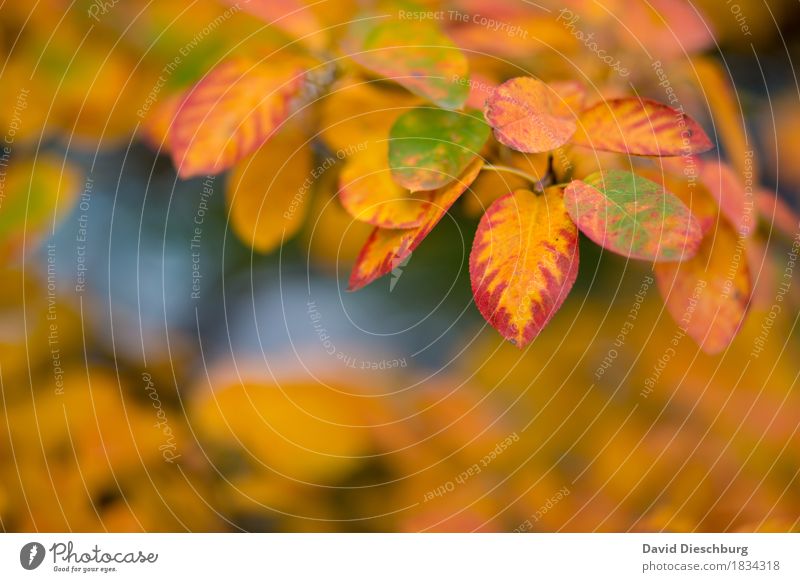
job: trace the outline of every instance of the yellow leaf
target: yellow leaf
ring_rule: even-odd
[[[258,252],[265,253],[272,251],[295,234],[302,224],[314,181],[312,173],[312,152],[303,133],[293,124],[284,128],[252,156],[238,163],[230,176],[226,190],[226,199],[229,209],[232,228],[241,240]]]
[[[419,225],[424,218],[428,201],[426,197],[413,194],[398,186],[392,177],[388,162],[388,141],[370,144],[366,149],[351,155],[340,175],[340,199],[344,207],[354,218],[378,227],[387,228],[413,228]]]

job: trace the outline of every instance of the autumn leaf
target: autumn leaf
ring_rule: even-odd
[[[307,68],[310,63],[307,59],[286,57],[272,60],[267,63],[244,57],[232,57],[209,72],[197,85],[187,92],[173,123],[169,136],[173,161],[182,179],[205,174],[217,174],[254,152],[263,145],[290,115],[307,88]]]
[[[527,190],[519,190],[497,199],[489,208],[481,220],[473,244],[470,260],[470,276],[476,305],[485,319],[505,337],[521,348],[528,344],[546,325],[565,300],[575,281],[578,271],[578,233],[566,210],[560,189],[551,187],[540,197]]]
[[[686,114],[653,100],[632,97],[614,99],[596,104],[582,113],[578,123],[578,129],[573,138],[573,143],[598,150],[649,156],[674,156],[696,154],[713,148],[713,144],[700,125]]]
[[[381,228],[401,229],[418,227],[425,215],[429,200],[425,194],[417,196],[398,186],[393,179],[388,164],[387,142],[371,143],[365,150],[350,155],[340,175],[340,199],[343,206],[354,218]]]
[[[566,187],[564,197],[567,210],[581,231],[600,246],[627,257],[653,261],[680,261],[692,257],[696,252],[702,237],[701,227],[685,205],[676,197],[654,182],[621,170],[594,173],[583,180],[575,180]]]
[[[669,313],[681,329],[695,341],[708,354],[717,354],[728,346],[740,328],[747,311],[751,294],[751,282],[744,245],[740,245],[736,230],[723,218],[714,233],[705,237],[697,253],[692,259],[679,263],[663,263],[655,265],[656,281]]]
[[[305,134],[293,123],[284,128],[254,154],[235,166],[226,186],[226,199],[229,209],[232,229],[245,244],[262,253],[270,252],[294,235],[303,223],[311,186],[312,152],[306,141]]]
[[[436,189],[443,186],[459,176],[475,156],[479,154],[489,135],[489,129],[478,111],[456,112],[419,106],[403,114],[396,120],[390,131],[389,162],[395,182],[413,192]]]
[[[749,236],[754,232],[757,226],[756,209],[752,187],[748,190],[733,168],[727,164],[716,160],[705,160],[700,167],[700,176],[702,181],[726,218],[737,231],[744,236]]]
[[[461,108],[467,99],[469,72],[466,56],[437,27],[428,21],[402,20],[393,19],[375,24],[371,22],[362,22],[355,28],[353,38],[343,47],[351,58],[370,71],[396,82],[415,94],[443,108],[452,110]]]
[[[487,101],[485,112],[486,119],[494,129],[494,134],[498,141],[515,150],[528,153],[538,153],[556,149],[568,142],[576,130],[576,120],[578,112],[571,107],[583,99],[576,90],[577,85],[562,88],[569,89],[568,99],[564,99],[554,90],[541,81],[528,77],[519,77],[511,79],[500,85]]]
[[[433,229],[454,203],[476,178],[483,165],[482,158],[475,158],[458,179],[439,189],[428,193],[429,200],[423,219],[418,227],[405,230],[394,230],[375,228],[362,249],[351,273],[348,290],[354,291],[363,287],[389,272],[410,255]]]

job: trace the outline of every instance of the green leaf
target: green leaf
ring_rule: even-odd
[[[566,187],[564,197],[568,213],[583,233],[599,245],[609,250],[630,258],[654,261],[684,261],[695,255],[702,239],[702,231],[700,225],[683,202],[658,184],[629,172],[618,170],[610,170],[591,174],[582,180],[575,180]]]
[[[479,153],[489,136],[490,129],[479,111],[456,112],[424,107],[418,107],[405,113],[398,118],[390,130],[389,160],[392,176],[397,183],[413,192],[436,189],[454,180]]]

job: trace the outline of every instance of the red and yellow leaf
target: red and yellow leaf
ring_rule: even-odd
[[[417,21],[409,19],[392,19],[375,24],[371,22],[354,30],[353,40],[344,47],[350,57],[364,67],[403,86],[413,93],[446,109],[459,109],[465,104],[469,90],[468,84],[469,72],[467,59],[454,43],[429,21]]]
[[[716,202],[722,212],[737,232],[744,236],[750,236],[757,226],[757,218],[754,198],[751,187],[749,195],[745,185],[739,178],[735,170],[727,164],[714,160],[707,160],[701,164],[700,176],[703,183]]]
[[[700,125],[688,115],[656,101],[632,97],[615,99],[599,103],[584,111],[579,120],[578,129],[573,139],[573,143],[598,150],[649,156],[671,156],[688,155],[703,152],[713,148],[713,144]]]
[[[481,220],[473,244],[470,260],[470,274],[475,302],[483,317],[505,337],[520,347],[524,347],[542,330],[562,304],[571,290],[578,273],[578,231],[566,211],[560,188],[549,188],[541,197],[523,189],[501,197],[491,205]]]
[[[283,129],[254,154],[236,165],[228,181],[226,195],[232,229],[245,244],[262,253],[270,252],[295,234],[301,225],[305,216],[312,182],[312,152],[301,129],[291,124]]]
[[[218,174],[254,152],[263,145],[289,116],[306,89],[308,60],[288,58],[274,59],[266,63],[243,57],[233,57],[213,69],[195,87],[188,91],[175,119],[169,136],[173,161],[181,177],[185,178],[205,174]]]
[[[679,261],[688,259],[696,253],[702,238],[701,226],[683,202],[659,185],[640,176],[619,170],[594,173],[585,179],[572,181],[565,189],[564,199],[568,213],[583,233],[600,246],[627,257],[651,261]]]
[[[349,290],[354,291],[363,287],[391,271],[411,254],[439,222],[452,205],[473,182],[483,166],[483,159],[475,158],[458,179],[439,189],[428,193],[429,200],[423,219],[418,227],[405,230],[394,230],[375,228],[361,251],[350,276]]]
[[[751,294],[751,282],[743,240],[738,237],[733,227],[723,218],[714,232],[705,237],[695,257],[682,263],[663,263],[655,266],[656,280],[669,312],[680,328],[696,342],[707,354],[717,354],[728,346],[740,328],[747,311]]]
[[[418,196],[410,193],[396,184],[392,177],[388,164],[387,142],[372,143],[364,150],[350,156],[339,178],[340,190],[339,194],[342,205],[354,218],[381,228],[394,229],[404,229],[419,226],[425,215],[429,200],[427,195]]]
[[[566,143],[576,131],[576,112],[569,107],[570,102],[561,98],[557,92],[541,81],[528,77],[517,77],[503,83],[488,99],[484,113],[487,121],[494,129],[494,134],[498,141],[515,150],[528,153],[536,153],[554,150]],[[576,95],[571,91],[570,100],[574,102]]]

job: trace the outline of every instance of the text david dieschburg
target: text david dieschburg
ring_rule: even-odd
[[[723,544],[699,545],[683,543],[679,544],[653,545],[644,543],[642,549],[642,553],[647,554],[732,554],[737,554],[743,557],[748,557],[748,546],[728,546]]]

